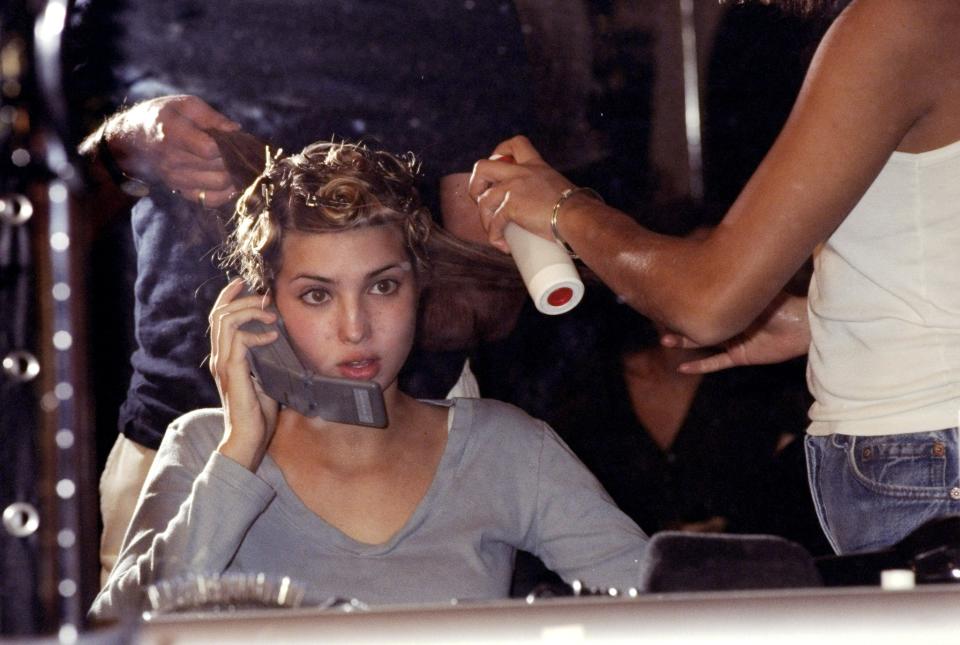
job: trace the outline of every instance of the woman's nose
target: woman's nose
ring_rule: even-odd
[[[347,343],[356,344],[361,342],[369,336],[370,330],[369,318],[367,313],[363,307],[359,302],[343,302],[339,319],[339,334],[342,341]]]

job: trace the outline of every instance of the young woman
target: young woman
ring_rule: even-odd
[[[630,218],[592,199],[550,168],[523,137],[503,142],[494,152],[514,157],[516,165],[487,160],[477,162],[470,186],[492,243],[505,250],[502,231],[508,221],[567,246],[631,306],[700,345],[717,344],[741,332],[762,314],[761,322],[731,354],[701,366],[708,369],[737,362],[760,362],[804,353],[809,338],[809,382],[815,398],[807,440],[809,475],[822,526],[839,553],[888,547],[928,518],[960,511],[960,459],[957,427],[960,404],[960,181],[960,3],[950,0],[905,3],[897,0],[810,1],[797,4],[832,8],[846,5],[820,44],[791,115],[773,147],[720,224],[704,239],[672,239],[643,230]],[[777,297],[781,288],[815,250],[815,269],[808,300]]]
[[[414,190],[413,162],[351,144],[313,144],[297,155],[275,160],[239,200],[235,227],[227,246],[227,261],[242,274],[222,291],[210,315],[211,365],[224,408],[193,411],[177,420],[165,436],[112,574],[90,611],[100,619],[140,608],[145,585],[190,574],[252,572],[291,577],[308,587],[308,600],[351,596],[369,603],[397,603],[506,597],[516,549],[530,550],[564,578],[599,586],[635,587],[646,536],[614,504],[589,472],[546,425],[505,404],[481,399],[418,401],[397,389],[397,376],[416,334],[418,301],[432,270],[428,248],[438,234]],[[375,381],[382,387],[389,423],[385,429],[346,425],[304,416],[267,398],[250,376],[247,349],[275,341],[277,332],[259,335],[240,329],[247,321],[275,322],[267,303],[274,304],[297,351],[316,372],[326,376]],[[245,282],[261,295],[244,295]]]

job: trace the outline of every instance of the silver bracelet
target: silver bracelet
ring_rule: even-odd
[[[563,191],[554,206],[550,222],[551,231],[555,241],[569,255],[575,260],[579,257],[561,235],[558,228],[558,215],[561,207],[564,202],[573,195],[580,192],[585,192],[590,194],[602,203],[605,203],[603,197],[594,189],[587,187],[573,187]]]

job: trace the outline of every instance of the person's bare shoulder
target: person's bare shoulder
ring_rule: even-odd
[[[873,89],[882,93],[882,102],[888,115],[899,114],[901,123],[907,127],[897,149],[914,152],[933,149],[957,140],[960,135],[960,85],[956,81],[960,76],[960,3],[955,0],[927,0],[911,2],[900,0],[854,0],[838,19],[835,26],[836,46],[845,58],[857,57],[859,72],[874,77],[877,81]]]
[[[933,52],[947,53],[946,49],[953,53],[960,51],[960,3],[955,0],[924,0],[920,1],[888,0],[854,0],[837,20],[835,27],[844,37],[862,48],[884,50],[908,59],[915,56],[928,56]]]
[[[952,78],[960,67],[960,6],[956,0],[926,0],[913,2],[901,0],[853,0],[835,21],[822,42],[812,66],[825,83],[822,88],[831,94],[848,95],[852,92],[860,93],[862,99],[869,101],[882,98],[883,110],[903,127],[925,114],[940,99],[945,78]]]

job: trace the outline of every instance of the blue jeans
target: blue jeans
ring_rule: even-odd
[[[891,546],[929,519],[952,513],[960,513],[960,452],[958,448],[958,428],[936,431],[878,436],[831,435],[806,437],[807,470],[814,503],[822,528],[837,554],[876,550]]]

